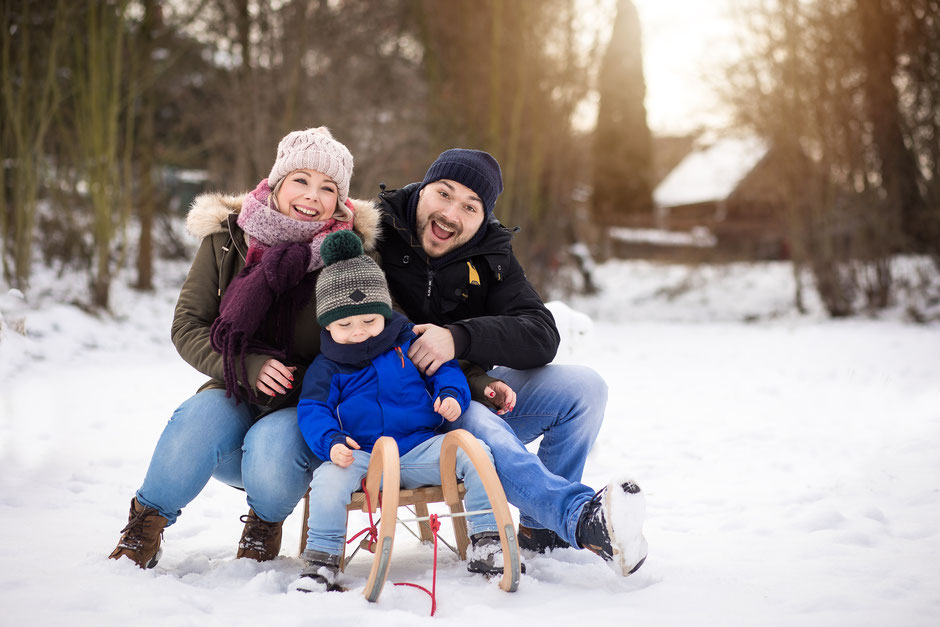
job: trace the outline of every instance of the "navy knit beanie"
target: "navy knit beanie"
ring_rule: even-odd
[[[425,175],[419,190],[429,184],[442,179],[453,180],[473,190],[483,202],[487,220],[492,215],[496,200],[503,190],[503,185],[500,166],[494,157],[483,151],[457,148],[444,151],[432,164]]]

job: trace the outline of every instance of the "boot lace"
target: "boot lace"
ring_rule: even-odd
[[[139,511],[136,511],[125,527],[121,530],[122,536],[117,548],[123,548],[132,551],[140,551],[143,546],[143,538],[148,517],[158,513],[154,508],[144,508]]]
[[[245,514],[240,517],[240,521],[246,525],[244,535],[240,543],[240,548],[247,550],[259,551],[260,552],[265,550],[267,541],[275,532],[279,523],[270,523],[250,514]]]

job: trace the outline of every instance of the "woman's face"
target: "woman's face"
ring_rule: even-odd
[[[333,179],[318,171],[306,169],[299,169],[293,171],[286,176],[280,187],[275,199],[278,210],[287,217],[301,221],[326,221],[332,217],[336,209],[338,198],[338,185]]]

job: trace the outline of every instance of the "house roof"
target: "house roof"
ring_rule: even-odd
[[[743,179],[765,155],[768,149],[767,145],[760,138],[726,138],[718,140],[706,148],[697,149],[685,157],[662,181],[653,192],[654,201],[657,206],[668,207],[723,200],[729,196]]]

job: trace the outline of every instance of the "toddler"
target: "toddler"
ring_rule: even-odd
[[[364,254],[359,238],[349,230],[330,234],[320,248],[325,264],[316,285],[317,319],[321,326],[321,351],[304,377],[297,418],[303,437],[314,454],[324,461],[311,477],[309,530],[303,558],[306,564],[298,590],[340,590],[337,581],[346,530],[346,507],[367,471],[372,448],[380,436],[393,436],[400,451],[402,489],[440,484],[439,463],[443,434],[438,432],[445,420],[454,422],[469,405],[470,393],[465,375],[455,359],[445,363],[431,376],[422,375],[407,356],[412,341],[416,338],[407,319],[393,311],[385,277],[375,262]],[[495,519],[491,513],[471,515],[467,521],[472,546],[467,567],[469,571],[493,576],[502,572],[502,553]],[[469,512],[491,508],[481,481],[465,453],[458,451],[456,473],[466,486],[465,503]]]

